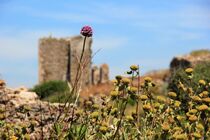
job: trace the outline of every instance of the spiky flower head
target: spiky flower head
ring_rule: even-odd
[[[92,37],[93,32],[91,27],[89,26],[85,26],[83,27],[82,28],[80,33],[84,36],[87,37]]]

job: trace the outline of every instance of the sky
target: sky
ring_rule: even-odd
[[[171,60],[174,56],[186,54],[193,50],[202,49],[210,49],[210,0],[119,0],[108,0],[104,1],[98,0],[32,0],[0,0],[0,79],[5,79],[9,87],[16,87],[21,86],[32,87],[38,83],[38,38],[51,36],[60,38],[78,35],[82,26],[89,25],[93,28],[93,52],[100,50],[92,60],[94,64],[99,65],[106,62],[110,67],[110,77],[112,78],[116,75],[121,74],[128,70],[129,66],[134,64],[140,65],[141,73],[145,73],[149,71],[168,68]]]

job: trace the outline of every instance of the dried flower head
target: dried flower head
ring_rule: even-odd
[[[80,33],[84,36],[87,37],[92,37],[93,32],[91,27],[89,26],[85,26],[83,27],[82,28]]]

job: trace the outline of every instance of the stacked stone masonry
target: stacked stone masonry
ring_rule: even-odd
[[[61,39],[51,37],[43,38],[42,37],[39,41],[39,83],[55,80],[69,81],[71,83],[75,82],[76,75],[82,50],[82,47],[84,39],[83,36],[73,36],[75,37],[67,38],[59,38]],[[91,56],[92,58],[92,52],[91,48],[92,42],[92,38],[87,38],[83,60],[84,64],[85,62],[85,67],[82,68],[83,74],[80,81],[80,83],[81,81],[83,86],[91,85],[95,85],[101,83],[105,83],[109,81],[109,68],[107,64],[103,64],[99,69],[97,66],[92,67]]]

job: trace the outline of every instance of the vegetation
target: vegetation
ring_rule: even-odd
[[[41,99],[46,100],[52,102],[64,102],[65,100],[65,98],[69,92],[69,90],[68,83],[63,81],[51,81],[38,85],[37,85],[32,89],[30,89],[34,92],[36,92]]]
[[[198,56],[210,54],[210,50],[204,49],[203,50],[199,50],[193,51],[189,54],[193,56]]]
[[[193,69],[191,68],[186,69],[175,76],[177,79],[173,86],[177,87],[168,92],[167,97],[159,95],[155,95],[151,90],[155,85],[150,77],[144,77],[144,83],[133,86],[133,80],[139,77],[139,71],[138,66],[131,66],[128,74],[131,75],[131,80],[118,75],[114,81],[115,87],[109,96],[102,96],[99,98],[90,98],[89,100],[85,100],[81,106],[75,106],[73,119],[67,121],[54,122],[51,134],[50,139],[61,139],[80,140],[85,139],[92,140],[123,139],[127,140],[150,139],[158,140],[169,139],[173,140],[174,139],[206,139],[210,137],[210,83],[205,79],[199,79],[196,84],[193,81],[196,75],[195,70],[199,71],[201,67]],[[125,112],[129,105],[136,107],[132,113]],[[13,137],[18,137],[19,139],[20,134],[13,132]],[[20,137],[26,137],[28,133],[24,133]],[[8,126],[1,123],[2,127],[8,127]],[[140,114],[140,110],[144,111]]]

